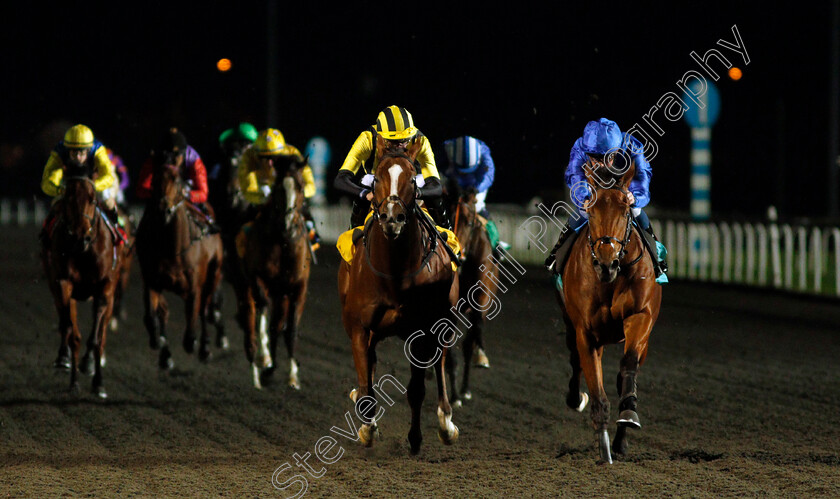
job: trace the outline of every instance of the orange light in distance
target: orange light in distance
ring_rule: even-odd
[[[218,70],[221,72],[225,72],[229,70],[230,70],[232,65],[230,60],[226,58],[223,58],[218,61],[216,65]]]
[[[737,81],[741,79],[742,75],[742,71],[737,67],[733,66],[733,67],[729,69],[728,74],[730,78],[734,81]]]

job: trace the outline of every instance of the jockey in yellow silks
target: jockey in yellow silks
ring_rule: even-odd
[[[259,206],[265,203],[269,197],[276,178],[276,172],[274,166],[275,158],[292,156],[302,162],[306,160],[295,146],[286,143],[283,135],[278,129],[268,128],[259,133],[253,146],[245,150],[241,158],[238,173],[240,188],[246,200],[253,205]],[[306,163],[301,172],[303,183],[304,197],[308,199],[316,195],[316,185],[311,167]],[[320,238],[318,234],[307,203],[304,203],[303,214],[313,250],[317,249],[320,245]]]

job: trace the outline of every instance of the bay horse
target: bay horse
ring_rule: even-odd
[[[617,378],[619,406],[616,435],[611,450],[618,455],[626,454],[627,445],[626,432],[628,428],[642,428],[637,411],[636,376],[647,355],[649,336],[659,313],[662,295],[660,285],[656,283],[652,259],[645,258],[646,250],[634,224],[631,208],[626,199],[628,186],[636,168],[631,162],[624,174],[608,180],[615,182],[607,189],[595,182],[593,170],[588,165],[587,172],[593,198],[587,208],[589,222],[581,231],[570,252],[567,264],[562,272],[562,289],[556,289],[556,296],[562,310],[572,371],[565,403],[579,412],[586,406],[589,396],[579,391],[582,371],[592,400],[591,414],[602,462],[612,464],[608,428],[610,405],[603,386],[602,357],[604,346],[624,342],[624,351]]]
[[[283,336],[289,358],[288,385],[294,389],[300,389],[296,352],[299,326],[305,304],[312,261],[302,210],[304,199],[302,170],[306,163],[293,156],[279,156],[274,166],[276,175],[270,197],[261,208],[255,220],[245,228],[244,254],[241,259],[245,280],[236,280],[242,288],[237,290],[239,317],[243,327],[246,357],[251,365],[254,385],[258,389],[271,378],[277,366],[276,351],[279,338]],[[258,335],[260,339],[259,352],[257,342]]]
[[[449,211],[453,220],[453,229],[461,245],[462,250],[459,277],[460,296],[465,303],[460,310],[466,317],[470,325],[464,336],[462,344],[464,364],[460,395],[456,385],[456,362],[449,349],[447,368],[452,384],[451,402],[456,408],[462,404],[461,399],[470,400],[472,396],[469,386],[471,366],[485,368],[489,368],[489,363],[484,353],[483,331],[487,313],[490,309],[489,304],[491,294],[496,295],[498,287],[496,280],[490,277],[499,275],[498,262],[492,257],[493,251],[491,242],[476,208],[476,189],[461,190],[456,182],[451,182],[447,189]],[[467,296],[475,286],[482,286],[483,292]]]
[[[458,299],[458,275],[447,252],[438,241],[435,228],[422,218],[416,205],[415,175],[419,168],[416,159],[420,146],[419,142],[407,148],[388,153],[385,139],[377,135],[376,145],[378,161],[372,191],[372,211],[361,237],[357,238],[351,265],[342,259],[338,273],[338,285],[344,327],[351,341],[359,388],[350,393],[362,422],[357,434],[364,446],[371,446],[378,432],[375,411],[376,395],[373,382],[377,359],[375,346],[387,337],[396,336],[406,340],[404,349],[411,362],[411,378],[406,392],[412,415],[408,438],[412,454],[419,452],[422,440],[420,413],[425,394],[425,370],[433,364],[437,380],[439,437],[444,444],[451,444],[459,437],[459,430],[452,421],[452,409],[448,399],[444,367],[448,342],[442,338],[445,332],[433,328],[443,319],[448,320]]]
[[[119,217],[124,220],[123,263],[121,269],[119,281],[115,291],[113,311],[110,323],[110,330],[117,331],[120,321],[127,321],[127,314],[124,305],[124,301],[125,293],[128,288],[134,256],[135,227],[133,218],[128,211],[117,205],[116,210]]]
[[[53,207],[56,217],[48,242],[42,249],[41,258],[58,315],[61,343],[55,365],[61,368],[70,368],[70,392],[78,393],[79,387],[77,379],[80,366],[78,355],[81,339],[77,318],[77,301],[93,299],[93,327],[87,343],[87,350],[81,363],[81,369],[89,374],[93,370],[92,391],[98,398],[107,398],[102,375],[107,329],[112,315],[115,291],[118,286],[123,263],[123,249],[114,240],[99,204],[93,181],[86,167],[67,167],[64,172],[65,192]]]
[[[187,353],[193,353],[196,345],[195,328],[197,322],[202,330],[198,358],[206,363],[211,356],[207,323],[212,323],[217,330],[216,343],[221,348],[227,342],[221,317],[212,313],[212,304],[215,293],[221,282],[223,250],[220,234],[208,234],[196,219],[196,215],[186,199],[184,189],[185,185],[179,167],[161,162],[155,166],[152,183],[152,194],[147,203],[137,231],[136,248],[143,281],[144,323],[149,335],[151,349],[159,350],[159,368],[171,370],[174,366],[165,331],[169,314],[168,303],[162,292],[169,291],[181,297],[185,304],[186,326],[183,339],[183,347]]]

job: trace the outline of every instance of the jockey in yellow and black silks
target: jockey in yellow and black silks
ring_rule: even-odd
[[[419,142],[422,146],[416,158],[420,166],[420,173],[424,177],[425,185],[418,189],[418,199],[422,199],[438,226],[447,228],[451,227],[441,199],[442,187],[430,142],[414,125],[412,115],[404,108],[396,106],[389,106],[379,113],[375,124],[369,129],[361,132],[351,148],[334,181],[334,186],[341,191],[354,196],[353,211],[351,218],[351,227],[363,225],[365,217],[370,209],[371,192],[367,180],[363,178],[360,186],[354,179],[362,168],[366,175],[373,175],[375,167],[379,160],[376,156],[376,135],[380,135],[389,142],[389,146],[395,149],[408,147],[410,143]]]
[[[269,197],[277,175],[274,166],[275,158],[293,156],[303,163],[305,159],[295,146],[286,143],[283,134],[277,129],[270,128],[260,132],[251,148],[246,149],[241,158],[238,171],[240,187],[244,197],[251,205],[258,206],[264,204]],[[307,202],[304,202],[303,213],[313,251],[320,246],[320,238],[318,234]],[[308,199],[316,195],[316,186],[313,173],[309,165],[305,164],[301,172],[303,183],[304,198]]]

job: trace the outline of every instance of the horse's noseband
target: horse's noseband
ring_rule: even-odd
[[[626,247],[629,242],[632,232],[632,218],[629,209],[625,216],[626,218],[626,222],[625,235],[623,240],[610,236],[604,236],[593,240],[591,236],[591,226],[588,235],[588,242],[594,266],[600,263],[595,253],[596,245],[609,244],[612,246],[613,242],[619,244],[618,260],[620,261],[627,253]],[[622,270],[621,269],[620,265],[617,270],[618,271]]]

